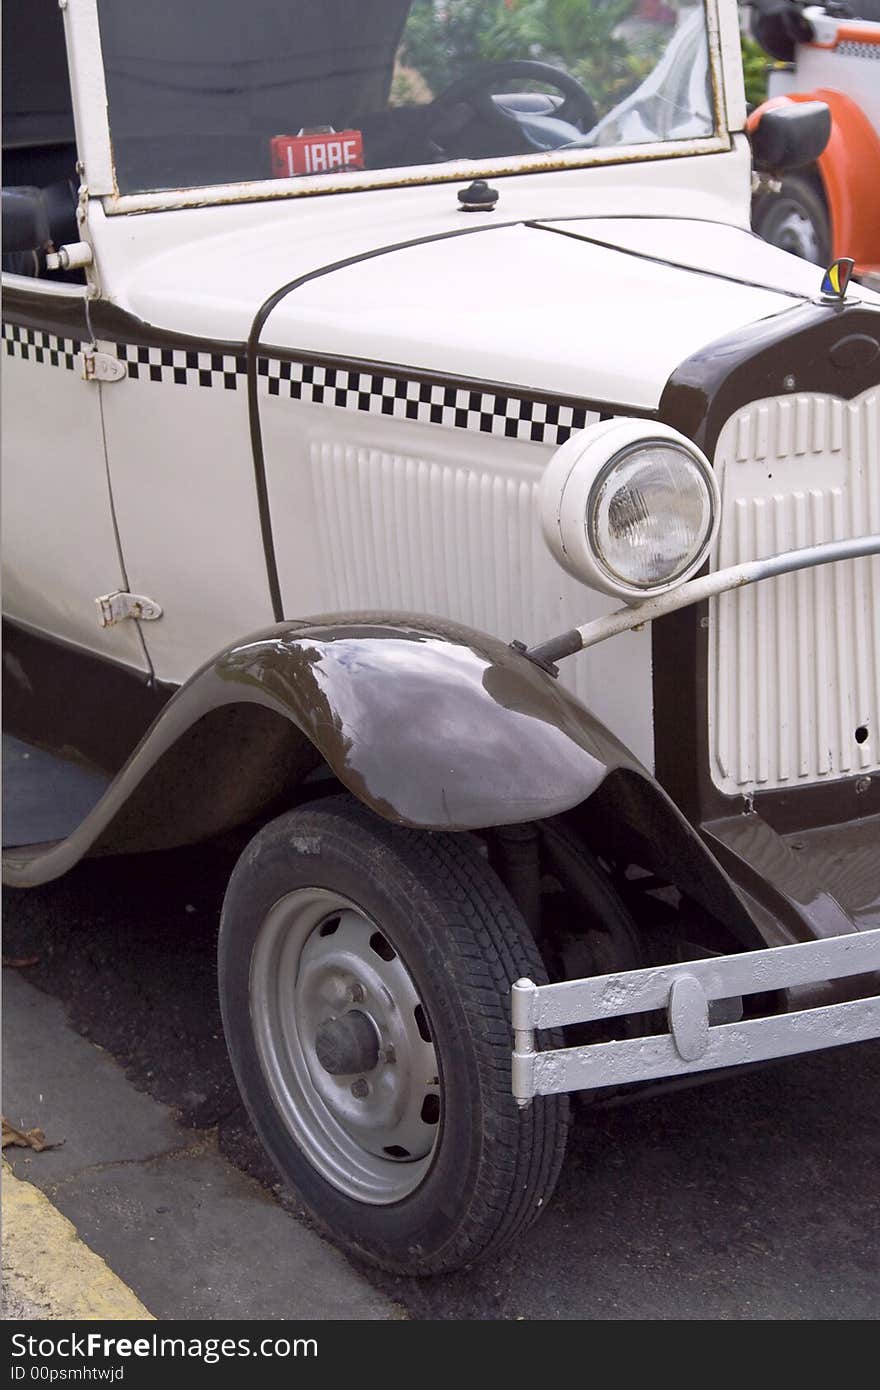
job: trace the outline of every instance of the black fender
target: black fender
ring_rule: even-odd
[[[676,845],[686,842],[718,893],[719,876],[731,909],[739,906],[732,888],[699,837],[650,774],[617,737],[547,673],[502,641],[445,621],[419,617],[364,614],[278,624],[239,641],[210,660],[168,701],[94,809],[65,841],[31,851],[13,850],[4,855],[4,880],[11,886],[31,886],[60,876],[87,854],[158,848],[195,841],[266,814],[323,762],[343,786],[379,815],[394,822],[428,830],[472,830],[545,819],[586,803],[614,772],[641,786],[639,820],[650,802],[653,833],[668,822]]]
[[[381,817],[419,828],[464,830],[545,818],[582,802],[596,790],[611,767],[634,762],[623,745],[547,674],[503,642],[439,620],[367,615],[278,624],[239,641],[207,662],[168,701],[94,809],[67,839],[34,855],[15,849],[4,856],[4,881],[25,886],[59,876],[88,852],[146,848],[200,838],[248,818],[323,761],[341,783]],[[218,806],[217,793],[185,829],[179,811],[171,816],[179,828],[171,835],[148,821],[167,821],[174,797],[200,800],[198,782],[216,783],[216,765],[232,760],[232,777],[225,780],[226,806]]]

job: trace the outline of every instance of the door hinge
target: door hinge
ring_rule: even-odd
[[[126,619],[132,619],[140,621],[153,621],[161,618],[163,611],[160,605],[146,596],[133,594],[126,591],[117,591],[95,599],[98,610],[100,627],[106,628]]]
[[[127,373],[126,364],[118,358],[106,353],[96,351],[90,348],[84,348],[81,355],[82,376],[84,380],[110,383],[123,379]]]

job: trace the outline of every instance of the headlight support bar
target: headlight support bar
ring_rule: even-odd
[[[536,664],[556,676],[556,662],[625,631],[632,630],[666,614],[747,585],[795,571],[847,560],[880,554],[880,535],[876,534],[857,538],[828,542],[733,566],[712,572],[637,604],[631,604],[530,648],[520,643],[513,644]]]

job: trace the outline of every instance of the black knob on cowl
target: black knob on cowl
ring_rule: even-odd
[[[490,188],[484,180],[476,180],[467,187],[458,191],[458,199],[461,206],[461,210],[470,212],[479,211],[491,211],[495,206],[499,197],[498,190]]]

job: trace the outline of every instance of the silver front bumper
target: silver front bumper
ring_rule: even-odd
[[[710,1002],[880,971],[880,929],[813,942],[538,986],[524,978],[512,986],[512,1017],[515,1041],[512,1074],[514,1095],[520,1105],[527,1105],[534,1096],[656,1080],[800,1054],[880,1036],[880,995],[806,1010],[711,1025]],[[669,1031],[662,1034],[537,1052],[535,1031],[610,1019],[665,1009]]]

